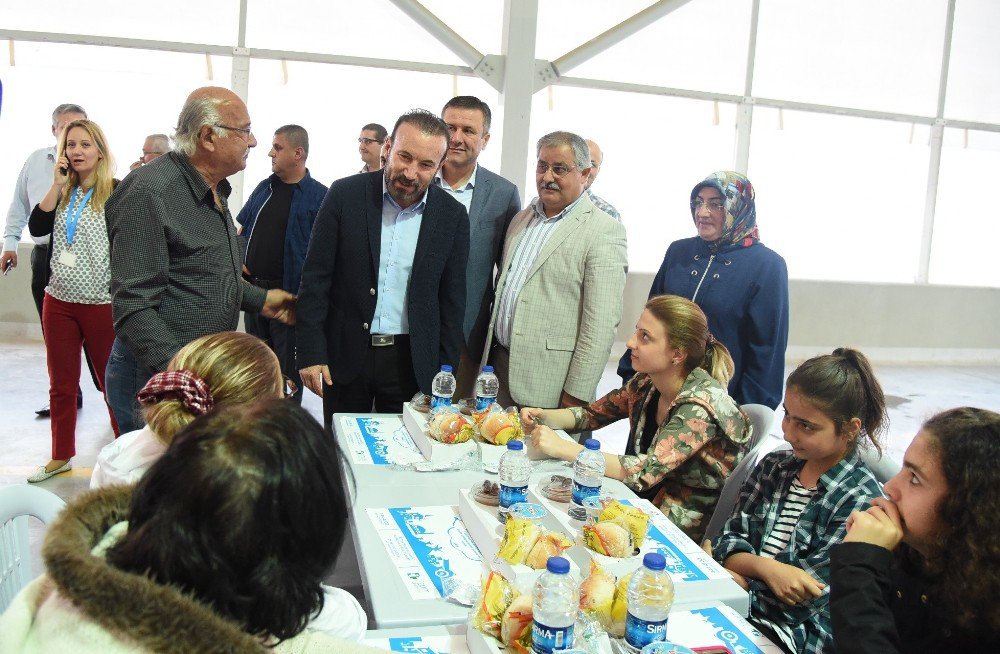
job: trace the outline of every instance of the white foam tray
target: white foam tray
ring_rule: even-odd
[[[427,431],[427,414],[418,411],[408,402],[403,404],[403,423],[413,441],[424,458],[433,463],[443,465],[469,455],[476,451],[477,444],[472,440],[461,443],[454,443],[450,444],[442,443],[430,437]]]

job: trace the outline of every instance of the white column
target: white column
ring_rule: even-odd
[[[505,0],[502,45],[502,53],[505,59],[499,109],[502,114],[503,133],[501,159],[501,175],[516,185],[520,191],[523,200],[531,199],[534,189],[526,189],[526,167],[529,151],[531,105],[535,76],[535,53],[538,7],[538,0]]]

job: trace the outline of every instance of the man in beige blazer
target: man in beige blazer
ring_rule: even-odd
[[[536,185],[539,197],[514,217],[506,234],[503,257],[487,339],[493,345],[484,353],[482,364],[493,363],[501,383],[500,403],[549,408],[579,405],[592,400],[607,362],[621,316],[627,261],[626,233],[622,224],[596,207],[584,192],[591,159],[586,141],[570,132],[554,132],[539,139],[537,146]]]

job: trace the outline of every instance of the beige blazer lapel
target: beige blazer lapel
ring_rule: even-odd
[[[549,256],[558,249],[563,242],[582,226],[593,210],[593,205],[585,206],[582,200],[571,212],[559,221],[559,225],[554,230],[537,256],[525,280],[526,284],[545,262]]]

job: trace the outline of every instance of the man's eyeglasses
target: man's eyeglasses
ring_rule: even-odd
[[[299,390],[296,384],[287,376],[283,376],[283,390],[284,398],[288,399],[294,396]]]
[[[367,145],[378,144],[381,142],[379,140],[365,137],[359,137],[358,140],[359,144]]]
[[[551,166],[547,163],[543,161],[538,161],[536,168],[536,174],[543,175],[550,169],[555,177],[560,178],[564,176],[571,171],[576,169],[576,166],[567,166],[563,164],[555,164]]]
[[[237,132],[245,136],[244,140],[248,141],[252,133],[252,128],[245,128],[229,126],[221,124],[215,124],[214,127],[233,131]]]
[[[717,199],[713,199],[706,202],[700,198],[695,198],[690,204],[692,210],[697,211],[707,205],[710,211],[714,212],[718,212],[723,210],[725,206],[724,201]]]

